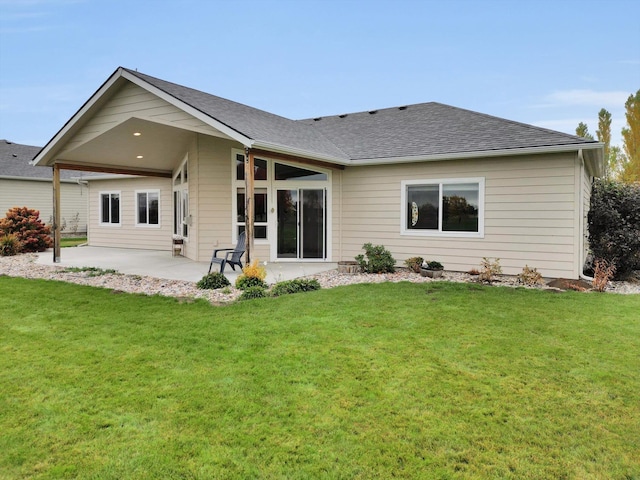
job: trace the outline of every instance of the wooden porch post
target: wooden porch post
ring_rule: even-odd
[[[254,155],[250,149],[246,146],[245,151],[245,221],[246,243],[246,264],[250,263],[253,251],[254,239]]]
[[[58,164],[54,164],[53,169],[53,247],[53,263],[60,263],[60,219],[61,215],[60,206],[60,169]]]

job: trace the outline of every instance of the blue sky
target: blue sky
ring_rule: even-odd
[[[613,143],[619,145],[626,98],[640,88],[640,0],[322,0],[154,0],[0,0],[0,138],[32,145],[44,145],[120,65],[294,119],[337,114],[434,101],[574,134],[578,121],[585,121],[595,137],[597,113],[603,106],[613,114]]]

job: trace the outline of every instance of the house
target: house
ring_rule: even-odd
[[[52,169],[35,167],[30,162],[42,147],[17,144],[7,140],[0,140],[0,217],[4,217],[7,211],[13,207],[28,207],[39,211],[41,220],[46,223],[52,223]],[[61,175],[61,224],[64,233],[81,235],[86,233],[87,227],[88,195],[86,183],[79,179],[77,172],[63,171]]]
[[[518,274],[525,265],[538,268],[546,277],[579,277],[588,247],[586,220],[592,178],[602,174],[603,144],[586,139],[437,103],[427,103],[295,121],[131,70],[119,67],[34,158],[34,165],[137,176],[121,180],[95,180],[90,183],[89,243],[93,245],[169,249],[174,236],[184,240],[184,255],[196,261],[208,261],[214,248],[234,245],[240,231],[247,230],[251,258],[282,262],[351,260],[362,251],[363,243],[383,244],[398,261],[417,255],[442,262],[447,269],[465,271],[478,266],[483,257],[499,257],[505,274]]]

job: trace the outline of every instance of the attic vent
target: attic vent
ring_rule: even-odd
[[[372,115],[377,113],[378,112],[377,110],[374,110],[367,112]]]
[[[400,110],[406,110],[407,108],[407,106],[401,106],[397,108]]]
[[[339,115],[339,118],[343,118],[347,117],[347,114],[343,114]]]
[[[13,143],[12,142],[8,140],[5,140],[5,143],[9,145]]]
[[[321,117],[317,117],[313,119],[315,122],[316,120],[316,122],[321,120],[323,118]]]
[[[12,154],[12,157],[17,158],[17,154]]]

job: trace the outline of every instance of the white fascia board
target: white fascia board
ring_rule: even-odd
[[[249,148],[253,145],[254,141],[215,119],[195,108],[179,100],[156,87],[150,84],[138,77],[122,69],[121,76],[158,97],[198,119],[223,133],[238,142]]]
[[[41,163],[45,160],[49,160],[48,156],[53,148],[72,128],[93,106],[113,85],[122,75],[123,70],[120,66],[111,76],[83,105],[58,132],[42,149],[30,163],[32,165],[42,165],[46,166],[46,163]]]
[[[320,154],[306,150],[274,143],[267,142],[256,140],[253,144],[252,148],[267,150],[276,153],[289,154],[289,155],[301,157],[313,160],[317,160],[342,165],[351,165],[353,160],[342,158],[338,158],[333,156]]]
[[[549,153],[555,153],[568,152],[581,150],[594,150],[603,148],[603,143],[589,143],[587,144],[578,144],[535,147],[515,148],[511,149],[491,150],[439,154],[422,156],[389,157],[381,158],[351,160],[347,165],[356,166],[376,165],[435,161],[439,161],[493,157],[529,155]]]

